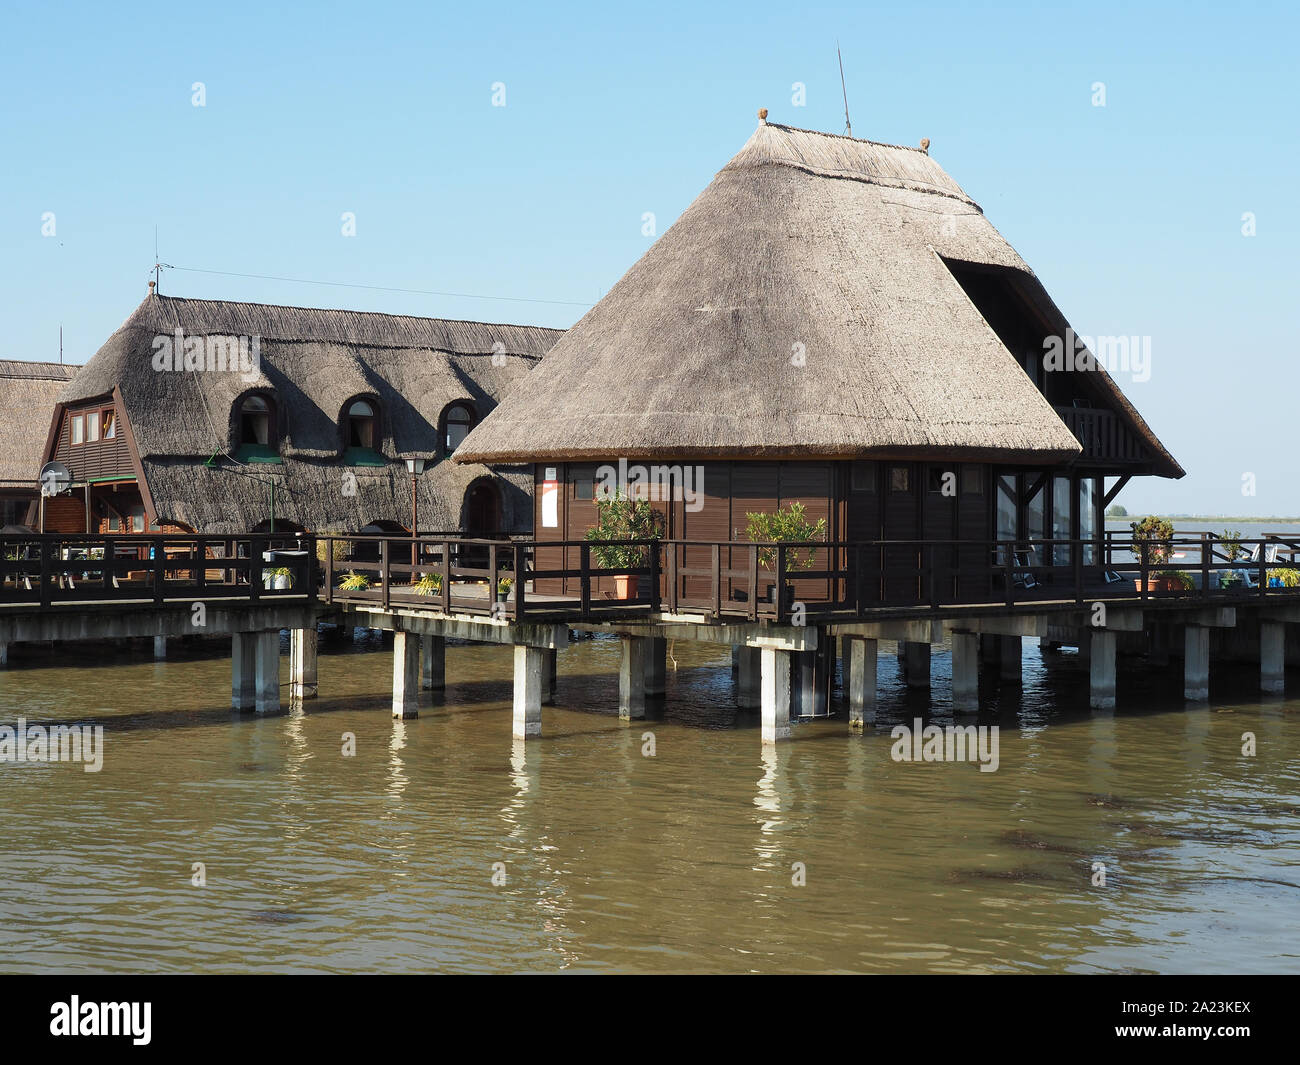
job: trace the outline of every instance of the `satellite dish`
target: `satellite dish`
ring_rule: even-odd
[[[43,466],[39,476],[39,485],[42,496],[51,497],[61,494],[70,488],[72,481],[71,473],[65,465],[56,461],[50,461]]]

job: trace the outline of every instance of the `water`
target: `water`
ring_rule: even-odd
[[[321,697],[284,716],[262,719],[228,711],[229,663],[221,644],[172,646],[169,661],[98,647],[21,648],[0,680],[0,721],[101,722],[106,729],[105,767],[96,775],[72,765],[0,765],[0,907],[6,915],[0,969],[19,972],[490,971],[1275,972],[1300,969],[1300,703],[1252,696],[1252,671],[1217,667],[1211,708],[1183,709],[1180,673],[1121,666],[1119,713],[1089,713],[1083,662],[1026,644],[1023,695],[985,676],[983,722],[1001,726],[999,771],[981,774],[975,765],[894,763],[889,728],[933,708],[933,722],[951,721],[947,654],[936,649],[932,701],[905,692],[889,644],[881,644],[879,719],[863,736],[850,735],[844,718],[796,726],[791,742],[765,752],[754,713],[732,710],[728,649],[676,643],[664,719],[621,725],[616,715],[616,641],[584,639],[560,654],[559,707],[543,709],[544,737],[525,746],[511,738],[509,649],[476,645],[448,646],[448,691],[404,724],[388,716],[391,653],[374,640],[340,648],[322,640]],[[1245,731],[1257,735],[1258,755],[1241,755]],[[204,862],[206,887],[192,886],[193,862]],[[355,734],[356,757],[342,756],[343,733]],[[1097,861],[1106,863],[1106,887],[1092,886]],[[643,756],[643,733],[654,733],[656,756]],[[807,884],[794,886],[793,863],[804,863]],[[493,885],[494,863],[504,863],[505,884]]]

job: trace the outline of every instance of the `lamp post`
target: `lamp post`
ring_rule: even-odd
[[[410,582],[414,584],[418,582],[418,575],[413,568],[417,566],[418,544],[418,505],[417,478],[423,471],[425,464],[425,458],[407,458],[405,461],[408,472],[411,476],[412,494],[412,520],[411,533],[412,537],[411,562],[413,569]]]

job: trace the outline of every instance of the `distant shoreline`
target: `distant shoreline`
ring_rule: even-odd
[[[1172,521],[1188,521],[1222,523],[1260,524],[1267,523],[1300,524],[1300,517],[1262,516],[1238,516],[1171,514],[1157,514],[1153,516]],[[1107,521],[1119,522],[1136,521],[1148,515],[1132,513],[1125,516],[1106,516]]]

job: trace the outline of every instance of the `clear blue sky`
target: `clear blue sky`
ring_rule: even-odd
[[[1299,18],[1294,4],[1080,3],[1067,12],[1044,2],[811,6],[753,1],[723,5],[317,4],[310,14],[267,4],[9,6],[1,40],[0,357],[56,359],[60,323],[68,361],[86,361],[146,293],[158,226],[162,260],[180,267],[555,301],[528,303],[369,291],[171,271],[162,280],[167,294],[568,326],[607,290],[647,248],[641,215],[654,211],[661,234],[751,133],[759,105],[776,121],[840,133],[844,126],[834,42],[841,41],[855,135],[908,145],[930,136],[934,154],[1033,268],[1080,333],[1151,336],[1151,380],[1122,385],[1190,474],[1182,482],[1142,479],[1120,498],[1132,510],[1299,514],[1296,215]],[[356,213],[356,237],[341,236],[342,212]],[[192,83],[205,83],[206,107],[192,107]],[[506,107],[492,107],[492,83],[505,83]],[[1255,213],[1257,236],[1242,236],[1242,213]],[[792,105],[792,83],[806,84],[806,107]],[[55,237],[41,236],[43,213],[55,212]],[[1257,495],[1242,496],[1242,474],[1256,475]],[[1106,107],[1093,107],[1093,83],[1105,83]]]

